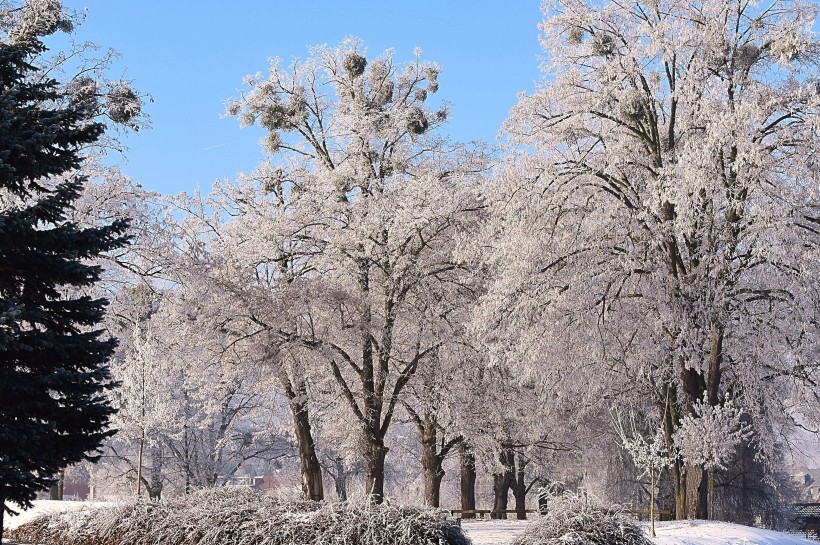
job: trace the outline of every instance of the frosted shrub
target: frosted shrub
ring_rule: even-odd
[[[40,517],[12,531],[10,537],[19,543],[49,545],[338,545],[469,545],[469,541],[454,522],[438,510],[349,503],[321,503],[299,500],[284,500],[258,494],[248,489],[221,488],[203,491],[178,500],[152,504],[133,502],[114,507],[89,508],[75,512],[53,514]]]
[[[530,524],[522,535],[514,541],[515,545],[651,545],[651,541],[645,536],[641,528],[630,515],[624,513],[619,506],[605,507],[597,500],[585,494],[565,493],[550,499],[547,513]]]

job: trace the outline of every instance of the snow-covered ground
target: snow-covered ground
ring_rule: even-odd
[[[494,545],[511,543],[513,539],[524,531],[529,521],[509,520],[462,520],[462,528],[465,533],[472,541],[474,545]]]
[[[719,522],[694,521],[656,523],[657,538],[653,541],[658,545],[818,545],[816,542],[799,537],[778,532]],[[464,520],[462,524],[462,528],[475,545],[507,545],[526,528],[528,521],[508,520]],[[86,502],[54,501],[41,500],[34,502],[34,508],[13,517],[6,515],[4,522],[6,528],[16,527],[41,514],[63,510],[77,509],[87,505],[112,505],[107,502],[98,502],[91,504]]]
[[[697,521],[670,522],[656,523],[656,537],[653,541],[658,545],[818,545],[816,542],[797,536],[739,525],[719,522]],[[472,539],[474,545],[506,545],[512,543],[513,539],[524,531],[528,522],[524,521],[512,520],[508,521],[463,521],[462,527],[467,535]]]
[[[95,506],[114,505],[110,502],[95,502],[67,501],[35,500],[33,508],[26,511],[22,511],[16,516],[5,514],[3,524],[4,528],[14,528],[29,521],[42,514],[77,509],[91,505]],[[21,511],[16,508],[12,505],[16,511]]]
[[[703,521],[678,521],[674,522],[656,523],[656,531],[657,537],[653,540],[659,545],[817,545],[817,542],[800,537],[783,533],[727,523]]]

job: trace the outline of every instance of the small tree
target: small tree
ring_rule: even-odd
[[[648,440],[637,431],[634,420],[631,421],[631,434],[627,433],[619,419],[614,423],[623,447],[630,455],[635,465],[644,471],[638,477],[639,479],[646,475],[650,477],[650,499],[649,506],[650,532],[652,537],[656,537],[654,520],[655,490],[657,481],[663,469],[673,464],[676,457],[667,450],[663,427],[657,428],[652,438]]]
[[[96,228],[81,228],[66,219],[85,181],[76,171],[81,165],[80,149],[98,141],[105,128],[92,120],[96,112],[78,103],[66,102],[55,80],[31,81],[36,69],[29,61],[45,50],[37,36],[57,29],[22,26],[0,42],[0,401],[0,529],[4,512],[14,512],[4,503],[9,500],[27,508],[39,490],[48,489],[54,475],[70,464],[95,458],[91,454],[113,431],[106,429],[112,409],[104,392],[113,386],[106,363],[115,345],[115,339],[100,339],[102,331],[93,329],[102,319],[106,301],[81,294],[98,280],[102,269],[88,260],[126,244],[126,222],[121,220]]]

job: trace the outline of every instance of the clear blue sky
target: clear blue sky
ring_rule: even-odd
[[[456,140],[494,140],[501,124],[519,91],[532,90],[539,77],[538,23],[541,19],[540,0],[409,1],[329,0],[254,1],[168,0],[64,0],[66,7],[89,10],[86,22],[78,29],[75,38],[115,49],[123,55],[111,76],[132,80],[139,90],[151,94],[155,102],[145,105],[154,127],[125,140],[129,149],[122,170],[147,188],[169,193],[209,188],[216,178],[233,178],[238,172],[251,170],[263,157],[257,142],[262,134],[257,129],[240,129],[235,118],[221,118],[225,100],[238,93],[244,75],[268,69],[268,58],[279,57],[286,61],[307,56],[308,45],[337,44],[349,35],[364,39],[370,56],[392,47],[400,64],[412,58],[413,47],[421,47],[426,58],[442,64],[439,97],[454,104],[447,132]]]

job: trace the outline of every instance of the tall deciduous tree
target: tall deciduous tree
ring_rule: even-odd
[[[728,397],[739,403],[757,431],[756,443],[763,454],[774,452],[771,429],[782,430],[788,419],[816,417],[818,326],[818,169],[814,158],[818,149],[818,45],[810,31],[817,5],[800,1],[747,2],[673,0],[598,3],[560,1],[542,26],[549,59],[547,77],[538,92],[521,98],[505,127],[513,145],[505,182],[497,187],[496,218],[505,225],[506,239],[493,259],[503,271],[486,301],[493,317],[552,369],[566,359],[541,339],[574,352],[575,367],[601,362],[599,386],[611,378],[610,393],[628,386],[616,369],[623,369],[649,387],[669,444],[684,415],[697,419],[696,404],[721,405]],[[706,479],[702,464],[673,465],[678,516],[706,517]]]
[[[80,104],[60,105],[65,97],[54,80],[31,81],[30,76],[37,70],[29,61],[44,50],[38,36],[54,31],[59,22],[41,21],[32,15],[0,42],[0,401],[0,524],[3,512],[10,512],[7,500],[27,507],[38,491],[51,485],[53,475],[72,463],[93,458],[93,453],[112,432],[107,426],[112,409],[105,394],[113,385],[106,363],[114,348],[115,340],[102,338],[102,332],[97,330],[107,301],[79,294],[97,281],[102,270],[88,261],[126,244],[126,223],[120,220],[95,228],[81,228],[66,219],[83,186],[84,178],[75,172],[81,166],[81,148],[96,143],[105,129],[93,119],[96,113]]]
[[[446,316],[427,315],[425,301],[437,294],[436,286],[456,281],[460,271],[445,240],[469,221],[476,202],[469,191],[470,178],[485,167],[482,155],[443,140],[435,130],[447,117],[446,107],[432,108],[429,104],[438,88],[438,67],[419,56],[404,67],[395,66],[389,53],[368,62],[357,43],[350,40],[337,49],[315,48],[310,58],[287,69],[275,62],[266,76],[248,77],[249,92],[228,107],[247,124],[257,123],[268,130],[267,144],[279,170],[271,168],[265,186],[271,222],[253,238],[260,271],[278,277],[281,263],[297,263],[301,276],[287,288],[305,295],[293,298],[287,322],[266,322],[264,328],[276,330],[282,340],[305,347],[318,354],[361,431],[361,447],[368,492],[376,502],[384,496],[385,437],[408,384],[441,344],[449,327]],[[247,208],[235,199],[237,209]]]

